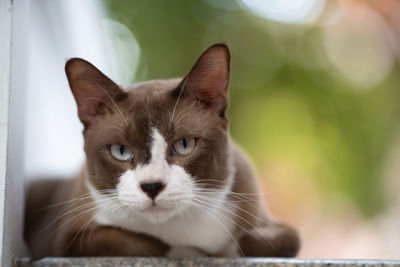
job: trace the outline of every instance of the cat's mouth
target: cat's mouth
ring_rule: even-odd
[[[166,212],[171,210],[171,208],[164,207],[158,204],[154,201],[152,201],[152,203],[146,207],[140,210],[142,212],[150,212],[154,213],[159,212]]]
[[[149,200],[141,207],[137,210],[141,215],[152,223],[161,223],[175,216],[187,208],[187,201],[184,199],[156,199],[154,200]]]
[[[165,207],[161,205],[154,201],[153,200],[151,204],[141,209],[140,208],[140,213],[148,220],[152,223],[161,223],[167,220],[172,217],[173,217],[176,212],[175,209],[177,208],[173,207]]]

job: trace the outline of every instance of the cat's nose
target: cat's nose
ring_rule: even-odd
[[[144,183],[140,184],[141,189],[147,194],[150,198],[155,199],[155,198],[162,190],[165,186],[166,185],[161,182],[154,182],[150,183]]]

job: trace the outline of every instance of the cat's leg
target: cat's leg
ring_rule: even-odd
[[[283,224],[271,224],[249,229],[248,232],[244,232],[243,236],[239,240],[239,245],[244,255],[248,257],[295,257],[300,247],[300,241],[297,232],[292,228]]]
[[[69,236],[64,243],[65,245],[63,249],[64,251],[63,256],[165,256],[170,249],[170,246],[155,238],[144,234],[135,233],[112,227],[98,226],[92,231],[86,231],[68,235]]]
[[[288,257],[292,257],[296,255],[300,247],[300,243],[298,235],[296,231],[290,227],[286,225],[274,223],[269,217],[263,204],[263,200],[260,188],[262,188],[258,183],[256,179],[251,165],[248,160],[236,145],[233,153],[236,170],[235,181],[231,190],[233,192],[228,199],[230,206],[238,205],[237,216],[237,222],[240,233],[237,234],[237,242],[245,256]]]

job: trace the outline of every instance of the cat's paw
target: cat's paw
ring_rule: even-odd
[[[220,253],[215,256],[222,257],[236,258],[242,256],[238,244],[234,242],[230,242]]]
[[[172,247],[168,252],[166,256],[166,257],[171,258],[182,258],[199,257],[203,257],[208,256],[200,250],[192,247],[187,247],[175,246],[177,247]]]
[[[245,256],[250,257],[294,257],[297,253],[300,247],[300,242],[299,237],[296,231],[292,228],[286,225],[281,224],[272,225],[263,227],[254,228],[248,231],[241,237],[240,242],[240,246]]]

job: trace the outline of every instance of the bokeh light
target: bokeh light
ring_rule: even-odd
[[[107,34],[104,35],[108,37],[106,41],[108,45],[108,49],[112,50],[115,58],[113,68],[118,70],[119,82],[123,84],[127,84],[132,82],[132,78],[137,76],[137,72],[139,67],[140,56],[141,54],[139,45],[131,31],[124,25],[116,21],[108,19],[103,19],[103,27],[106,33]]]
[[[325,0],[272,0],[268,1],[258,0],[242,0],[242,3],[253,12],[257,15],[266,19],[280,22],[296,24],[306,24],[314,22],[318,17],[323,9]]]
[[[331,25],[327,26],[324,30],[324,44],[328,57],[340,73],[350,81],[358,85],[360,89],[365,88],[372,88],[384,80],[392,69],[395,59],[393,51],[391,47],[390,42],[393,37],[390,29],[378,13],[368,7],[352,7],[345,9],[340,9],[340,17]]]

